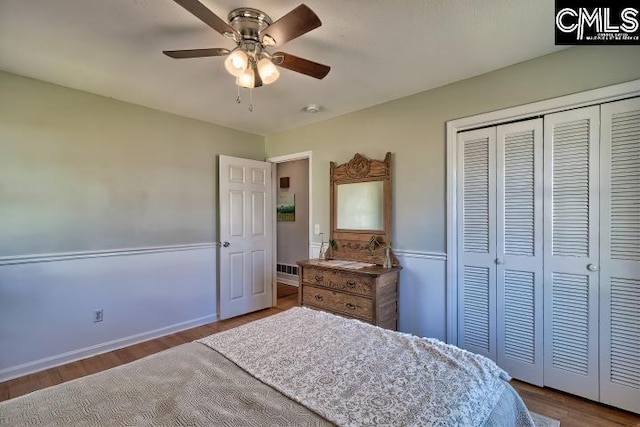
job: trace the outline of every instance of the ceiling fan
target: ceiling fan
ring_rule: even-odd
[[[331,71],[329,66],[318,63],[283,52],[270,53],[267,48],[278,47],[322,25],[316,14],[304,4],[297,7],[290,12],[274,22],[268,15],[259,10],[245,7],[232,10],[228,16],[228,24],[197,0],[173,0],[178,4],[215,30],[236,43],[236,47],[232,50],[224,48],[215,48],[180,50],[162,51],[169,57],[179,59],[218,56],[226,56],[225,67],[230,74],[236,77],[236,84],[241,87],[252,88],[272,83],[279,78],[279,72],[275,65],[319,79],[323,78]]]

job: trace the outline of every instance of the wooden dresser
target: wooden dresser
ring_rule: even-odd
[[[400,267],[384,268],[380,266],[367,267],[360,269],[350,269],[331,266],[327,266],[327,261],[313,259],[298,261],[299,285],[298,301],[300,305],[322,310],[343,316],[355,318],[387,329],[397,330],[398,305],[397,300],[397,290]]]

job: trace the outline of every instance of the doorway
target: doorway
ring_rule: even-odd
[[[267,161],[273,163],[274,177],[273,183],[276,212],[274,219],[274,280],[273,305],[276,306],[279,297],[288,297],[293,298],[297,293],[298,281],[297,260],[309,258],[312,228],[311,223],[311,152],[302,152],[283,156],[268,158]]]

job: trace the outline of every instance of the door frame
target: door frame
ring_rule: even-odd
[[[265,161],[272,163],[272,170],[273,206],[276,206],[277,195],[276,168],[278,163],[283,163],[297,160],[308,159],[308,180],[309,184],[308,193],[308,246],[309,252],[308,257],[311,258],[311,244],[313,237],[312,212],[312,161],[312,150],[279,156],[269,157]],[[273,276],[272,280],[273,292],[273,298],[272,305],[274,308],[277,304],[277,271],[276,267],[277,261],[277,215],[273,215],[272,228],[273,226]]]
[[[446,192],[447,204],[446,293],[446,332],[447,342],[454,345],[458,343],[458,327],[457,318],[458,314],[457,297],[457,253],[458,249],[457,216],[458,208],[456,200],[457,186],[457,169],[458,165],[457,150],[457,132],[487,126],[502,124],[506,122],[529,119],[546,114],[576,108],[615,101],[640,95],[640,79],[627,82],[523,105],[453,120],[446,122]]]

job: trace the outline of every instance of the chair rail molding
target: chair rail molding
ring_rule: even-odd
[[[216,266],[217,246],[212,243],[197,243],[188,245],[179,245],[2,257],[0,262],[0,323],[4,326],[0,337],[0,382],[186,329],[217,321],[217,275]],[[101,321],[95,322],[94,314],[97,309],[104,313]]]
[[[78,259],[106,257],[130,255],[137,255],[154,253],[184,251],[198,250],[215,248],[215,243],[196,243],[194,244],[172,245],[163,245],[144,247],[111,249],[107,250],[84,251],[66,252],[39,254],[34,254],[0,257],[0,266],[31,263],[36,263]]]

